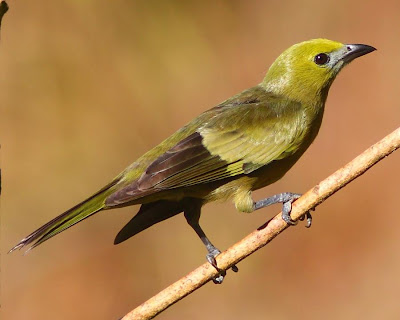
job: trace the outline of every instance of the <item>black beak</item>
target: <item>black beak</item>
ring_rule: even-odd
[[[347,51],[342,58],[342,60],[346,63],[348,63],[357,58],[372,52],[376,50],[377,49],[373,47],[368,45],[360,44],[347,44],[346,47]]]

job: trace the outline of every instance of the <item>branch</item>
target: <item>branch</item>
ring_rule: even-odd
[[[361,175],[378,162],[389,155],[400,147],[400,127],[369,148],[346,165],[334,173],[314,187],[293,203],[291,215],[293,220],[297,220],[309,210],[314,208],[350,182]],[[217,272],[209,263],[205,263],[187,275],[154,296],[127,314],[122,320],[143,319],[151,319],[178,301],[202,286],[216,276]],[[289,227],[281,218],[281,212],[278,215],[224,252],[217,256],[217,263],[220,269],[227,270],[248,256],[264,246],[277,236],[277,235]]]
[[[2,19],[4,15],[8,10],[9,9],[8,5],[5,0],[1,0],[0,5],[0,27],[1,29],[1,25]]]

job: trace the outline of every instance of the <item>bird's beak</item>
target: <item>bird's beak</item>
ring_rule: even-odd
[[[360,44],[347,44],[346,46],[345,44],[346,50],[346,51],[341,59],[343,62],[348,63],[357,58],[372,52],[376,50],[377,49],[373,47],[368,45]]]

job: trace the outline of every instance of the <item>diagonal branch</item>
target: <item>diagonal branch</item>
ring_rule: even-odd
[[[0,27],[1,29],[1,25],[2,19],[4,15],[8,10],[9,8],[7,2],[5,0],[1,0],[0,3]]]
[[[325,179],[306,193],[293,204],[291,215],[292,219],[296,220],[303,215],[309,210],[315,207],[353,180],[361,175],[378,162],[400,147],[400,127],[378,142],[370,147],[346,165]],[[187,275],[154,296],[127,314],[122,320],[143,319],[151,319],[178,301],[202,286],[216,276],[217,272],[209,263],[205,263]],[[217,262],[220,269],[226,270],[236,264],[268,243],[280,233],[289,227],[281,218],[281,212],[275,217],[224,252],[217,257]]]

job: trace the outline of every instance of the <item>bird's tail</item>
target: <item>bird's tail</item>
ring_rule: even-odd
[[[118,181],[116,180],[111,183],[84,201],[80,203],[58,216],[39,228],[23,239],[16,245],[9,252],[31,245],[27,252],[54,236],[99,211],[105,207],[105,200],[110,194],[114,192],[114,187]]]
[[[117,235],[115,239],[114,244],[118,244],[124,241],[155,224],[176,215],[180,213],[184,210],[181,203],[179,202],[163,200],[158,201],[144,204],[142,204],[140,209],[138,213],[127,223]]]

